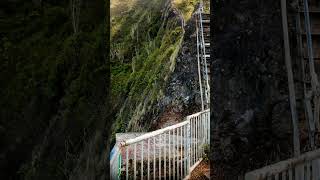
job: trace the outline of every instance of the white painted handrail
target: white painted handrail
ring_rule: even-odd
[[[210,110],[208,109],[203,111],[187,116],[183,122],[161,129],[138,136],[138,137],[121,142],[118,147],[119,152],[117,153],[118,157],[114,157],[111,166],[117,166],[112,170],[116,170],[118,172],[112,172],[114,178],[121,179],[157,179],[161,178],[176,179],[182,179],[188,177],[194,168],[202,159],[204,155],[204,149],[206,145],[209,145],[210,131]]]
[[[198,69],[199,83],[200,93],[201,103],[201,107],[203,111],[204,109],[204,100],[203,95],[204,97],[203,93],[202,80],[201,72],[200,53],[199,54],[200,50],[200,46],[199,41],[200,43],[199,36],[198,24],[197,27],[196,25],[197,43],[197,61]],[[196,23],[197,25],[198,23],[198,21],[196,18]]]
[[[186,121],[183,122],[179,123],[168,127],[151,132],[140,136],[133,139],[130,139],[126,141],[121,143],[122,146],[127,146],[132,144],[137,143],[143,140],[159,135],[171,130],[178,128],[187,124],[189,123]]]
[[[319,167],[320,155],[320,149],[319,149],[301,155],[297,157],[276,163],[272,165],[268,166],[246,173],[245,180],[267,180],[274,178],[279,180],[279,177],[282,177],[282,180],[287,180],[287,179],[291,180],[295,179],[296,180],[320,180],[320,171]]]

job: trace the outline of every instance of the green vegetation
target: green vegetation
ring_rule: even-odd
[[[204,6],[204,12],[210,14],[210,0],[203,0]]]
[[[116,97],[121,94],[126,90],[126,85],[130,77],[131,73],[138,70],[139,71],[144,62],[144,59],[148,58],[150,52],[154,51],[155,46],[159,46],[159,39],[156,43],[155,38],[161,25],[161,13],[159,8],[157,11],[152,11],[152,9],[145,9],[144,7],[148,5],[152,6],[152,3],[158,3],[153,6],[157,7],[161,5],[161,3],[157,1],[152,1],[144,6],[140,6],[137,10],[136,8],[129,10],[124,16],[122,13],[118,17],[117,15],[111,16],[112,20],[111,29],[111,56],[112,92],[112,97]],[[135,3],[139,4],[138,1]]]
[[[209,161],[210,152],[210,148],[209,144],[205,144],[201,147],[204,149],[204,154],[203,158],[205,161]]]
[[[120,132],[124,132],[127,130],[147,130],[151,122],[143,122],[143,117],[159,99],[163,97],[163,90],[170,73],[174,70],[176,58],[183,40],[184,30],[181,24],[181,20],[186,18],[184,16],[193,11],[194,1],[188,1],[188,3],[177,4],[172,3],[170,7],[165,7],[165,0],[155,0],[147,1],[137,0],[128,2],[127,10],[122,9],[110,9],[114,13],[111,17],[111,75],[113,104],[117,104],[120,110],[116,112],[116,122],[113,133]],[[172,18],[168,14],[173,12],[177,13]],[[116,5],[110,7],[116,8]],[[179,12],[183,9],[183,13]],[[172,10],[177,9],[177,11]]]
[[[175,8],[176,7],[182,14],[185,20],[186,21],[187,21],[191,18],[192,14],[194,11],[196,7],[197,3],[201,2],[198,0],[173,0],[173,4]]]

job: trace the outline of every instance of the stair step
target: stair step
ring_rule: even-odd
[[[202,15],[209,16],[210,16],[210,13],[204,13],[206,12],[202,13]]]
[[[210,56],[211,55],[207,54],[203,56],[206,58],[210,58]]]
[[[210,16],[203,16],[202,14],[202,20],[209,20],[210,22]]]
[[[320,31],[319,30],[317,31],[312,31],[311,34],[313,36],[319,36],[320,35]],[[305,32],[300,33],[305,36],[308,34]]]
[[[320,57],[314,57],[313,59],[316,64],[319,64],[320,62]],[[303,59],[308,62],[309,60],[309,58],[308,57],[304,57]]]
[[[202,20],[203,23],[210,23],[210,20]]]
[[[210,46],[210,43],[205,43],[206,48],[207,47]]]
[[[201,69],[205,69],[205,65],[203,63]],[[209,67],[207,63],[207,69],[210,69],[210,65]]]
[[[208,67],[207,72],[210,73],[210,69]],[[204,71],[204,73],[205,73],[205,72]]]
[[[310,14],[315,13],[320,13],[320,9],[312,9],[310,10],[309,8],[309,13],[312,13]],[[299,13],[303,14],[305,11],[304,10],[300,10]]]

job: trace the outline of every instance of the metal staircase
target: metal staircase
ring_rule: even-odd
[[[301,0],[299,0],[297,7],[296,23],[297,29],[297,40],[299,48],[298,56],[301,61],[303,83],[304,93],[305,115],[309,125],[309,133],[310,145],[313,150],[317,145],[317,136],[319,135],[320,127],[319,121],[320,101],[320,94],[319,78],[318,74],[320,73],[320,61],[320,19],[320,3],[315,0],[309,0],[309,3],[305,3]]]
[[[320,104],[320,87],[319,85],[320,61],[320,1],[316,0],[297,0],[296,24],[297,34],[298,54],[298,58],[301,62],[302,72],[303,88],[304,92],[303,95],[305,111],[305,118],[308,124],[309,138],[309,146],[311,151],[300,155],[300,140],[298,134],[296,140],[297,147],[295,147],[295,157],[287,160],[283,161],[246,173],[245,178],[247,180],[267,180],[271,179],[280,180],[320,180],[320,162],[319,137],[318,139],[320,128],[319,118]],[[282,8],[286,6],[285,0],[282,0]]]
[[[210,88],[209,84],[210,66],[209,62],[210,56],[210,23],[209,14],[204,13],[203,3],[201,0],[199,8],[196,14],[197,52],[197,59],[202,111],[186,117],[183,122],[164,128],[151,132],[141,134],[131,138],[125,139],[117,143],[110,154],[110,161],[111,179],[188,179],[192,171],[202,160],[205,155],[204,149],[210,145]]]
[[[209,82],[210,78],[210,28],[210,14],[206,14],[204,11],[203,3],[201,0],[200,5],[200,6],[196,14],[197,15],[196,22],[197,45],[197,51],[198,71],[199,79],[200,91],[201,97],[202,109],[206,109],[209,108],[210,100],[210,86]]]

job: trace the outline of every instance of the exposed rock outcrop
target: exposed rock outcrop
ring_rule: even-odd
[[[212,1],[213,7],[212,26],[213,38],[211,44],[214,44],[212,51],[213,63],[211,67],[212,76],[211,87],[211,105],[213,125],[212,134],[211,158],[215,169],[214,173],[225,179],[234,179],[249,170],[290,157],[292,150],[291,117],[288,99],[288,91],[286,70],[282,53],[283,42],[282,37],[280,6],[280,1],[273,0],[269,1],[258,1],[254,0],[242,1],[233,0],[229,1]]]
[[[195,16],[191,16],[193,17],[187,23],[184,28],[185,32],[182,44],[175,62],[172,67],[172,72],[165,87],[164,94],[163,98],[159,101],[156,107],[160,113],[158,115],[154,114],[153,123],[152,129],[155,129],[174,124],[183,120],[185,116],[197,112],[201,110],[201,103],[199,89],[197,69],[197,56],[196,47],[195,24]]]

